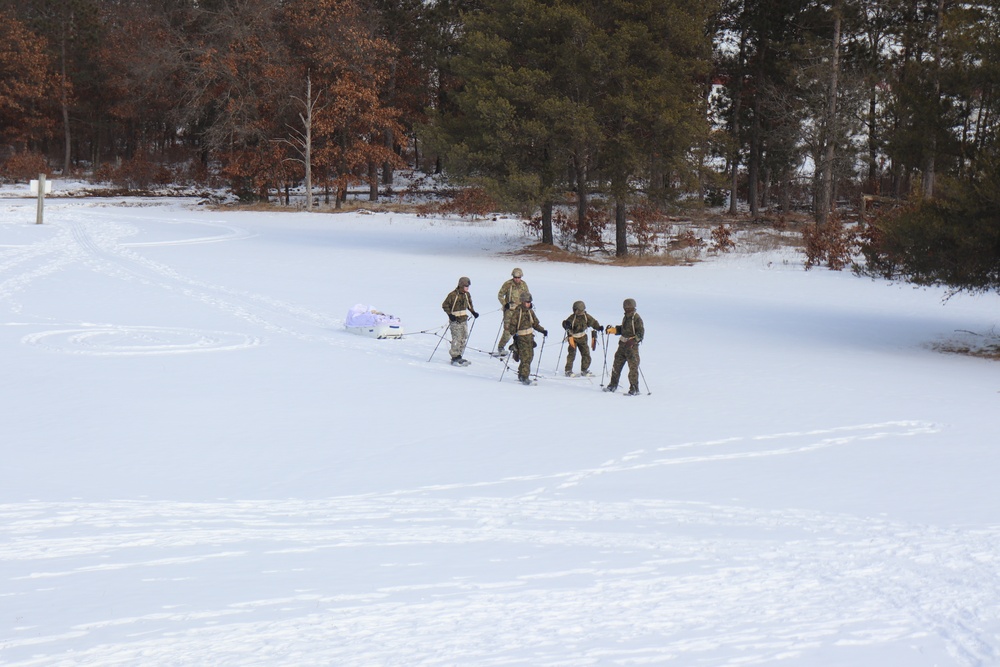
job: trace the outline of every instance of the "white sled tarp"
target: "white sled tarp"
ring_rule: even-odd
[[[345,326],[347,330],[353,333],[380,339],[387,338],[401,338],[404,332],[400,319],[377,310],[372,307],[361,304],[357,304],[348,311]]]

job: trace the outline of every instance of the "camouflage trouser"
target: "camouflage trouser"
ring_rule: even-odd
[[[526,335],[518,335],[513,337],[514,341],[515,349],[519,359],[518,374],[518,378],[528,378],[531,373],[531,363],[533,359],[533,352],[535,345],[534,339],[532,334]]]
[[[581,338],[571,339],[576,341],[576,345],[571,345],[567,342],[568,349],[565,369],[566,373],[572,371],[577,351],[579,349],[581,360],[581,373],[587,372],[591,364],[591,353],[586,336]]]
[[[461,356],[465,349],[468,337],[468,328],[467,321],[457,321],[449,323],[449,329],[451,336],[451,345],[450,350],[451,358],[454,359]]]
[[[624,366],[627,360],[629,366],[628,375],[630,390],[634,390],[638,391],[639,385],[639,365],[640,361],[639,350],[639,345],[633,340],[627,341],[620,341],[616,352],[614,358],[613,366],[609,383],[610,387],[617,387],[619,382],[620,376]]]
[[[511,338],[511,334],[509,332],[509,324],[514,311],[513,309],[507,309],[503,311],[503,322],[501,336],[498,345],[498,350],[503,350],[508,342]]]

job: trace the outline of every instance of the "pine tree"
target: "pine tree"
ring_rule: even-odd
[[[577,241],[587,238],[586,197],[591,188],[612,195],[622,213],[637,180],[650,183],[655,173],[686,171],[691,146],[706,134],[702,90],[709,50],[705,27],[708,12],[705,3],[682,0],[594,0],[587,2],[561,2],[557,0],[488,0],[468,19],[460,53],[452,63],[464,86],[452,98],[455,112],[442,115],[441,145],[449,145],[449,169],[486,185],[503,201],[518,202],[547,213],[560,190],[575,189],[578,203]],[[619,230],[617,252],[624,255],[628,249]],[[543,224],[543,241],[551,243],[550,228]]]

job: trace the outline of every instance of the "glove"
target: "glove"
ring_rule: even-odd
[[[613,334],[617,335],[618,333],[618,329],[616,326],[608,325],[605,330],[606,335],[607,334]]]
[[[570,330],[571,326],[569,319],[562,321],[562,328],[568,331]]]
[[[479,317],[479,313],[473,310],[470,310],[471,313],[473,317],[477,319]]]
[[[510,306],[510,304],[509,303],[505,303],[503,307],[504,312],[505,311],[509,310]]]
[[[547,337],[548,333],[549,332],[545,329],[541,329],[540,332],[542,333],[543,337]]]
[[[601,330],[601,328],[602,328],[600,324],[595,322],[595,323],[592,328],[595,332]]]
[[[453,314],[449,313],[448,316],[449,320],[452,322],[456,322],[458,317]]]

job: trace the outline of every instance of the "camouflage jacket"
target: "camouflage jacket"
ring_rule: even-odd
[[[529,292],[527,283],[522,279],[519,284],[512,278],[503,283],[498,293],[497,297],[502,307],[510,303],[511,309],[516,307],[521,303],[520,299],[522,294]]]
[[[544,331],[544,328],[540,324],[538,319],[533,310],[522,304],[511,310],[511,315],[507,330],[510,335],[518,335],[518,331],[524,331],[523,335],[533,335],[531,330]]]
[[[471,294],[465,291],[461,288],[457,288],[448,294],[442,304],[442,308],[444,312],[450,315],[455,315],[458,322],[463,322],[467,321],[471,311],[474,310]]]
[[[596,319],[587,313],[578,314],[575,312],[562,322],[563,330],[568,330],[570,336],[578,339],[586,337],[586,329],[589,327],[595,330],[599,330],[601,326]]]
[[[634,338],[636,341],[641,343],[644,338],[644,325],[642,319],[636,312],[629,314],[625,314],[623,318],[622,323],[618,328],[617,333],[621,336],[623,341],[628,341]]]

